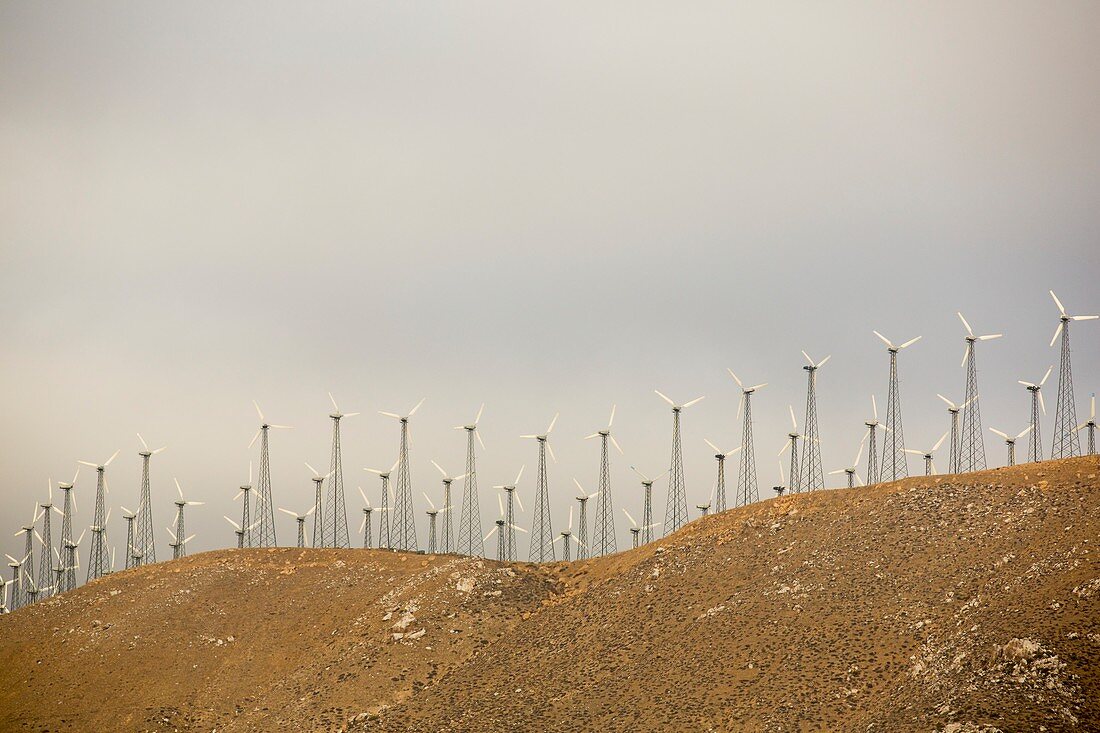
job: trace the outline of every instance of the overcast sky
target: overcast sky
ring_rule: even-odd
[[[851,464],[875,393],[884,407],[888,357],[872,328],[899,342],[923,334],[900,358],[905,436],[910,447],[929,448],[948,426],[937,392],[962,401],[960,308],[979,332],[1004,332],[979,352],[985,424],[1016,433],[1028,423],[1029,397],[1016,379],[1038,379],[1058,354],[1047,345],[1058,320],[1050,287],[1074,313],[1100,313],[1100,83],[1100,5],[1090,2],[756,3],[0,3],[0,419],[2,551],[17,554],[15,532],[52,479],[70,479],[78,459],[101,461],[123,448],[110,470],[113,545],[125,539],[118,504],[136,507],[140,473],[136,432],[169,449],[153,460],[157,540],[166,543],[175,475],[200,506],[188,515],[194,552],[234,542],[221,514],[240,515],[232,497],[247,475],[256,398],[272,421],[295,426],[271,438],[275,503],[304,512],[312,497],[306,462],[328,466],[330,389],[346,412],[343,455],[352,533],[359,526],[358,484],[377,496],[377,479],[361,467],[390,465],[396,457],[398,426],[377,410],[404,412],[427,396],[413,422],[412,469],[421,543],[427,543],[422,491],[440,495],[432,457],[457,474],[463,470],[465,437],[454,429],[486,402],[479,476],[485,532],[496,515],[492,488],[529,466],[520,492],[531,498],[537,448],[519,434],[541,431],[559,410],[549,477],[555,533],[565,525],[575,476],[595,491],[600,448],[581,437],[604,426],[612,403],[625,456],[612,455],[619,548],[630,545],[623,507],[638,515],[641,492],[629,464],[653,474],[668,467],[671,417],[654,387],[681,401],[707,396],[684,414],[683,435],[689,505],[707,500],[715,464],[704,437],[730,449],[741,441],[731,367],[748,382],[769,382],[753,402],[762,499],[771,495],[792,403],[801,422],[805,395],[801,350],[832,359],[818,377],[824,470]],[[1078,415],[1100,380],[1100,324],[1073,326]],[[79,479],[80,527],[91,522],[94,470]],[[1056,372],[1050,382],[1043,448],[1050,454]],[[280,541],[293,542],[294,520],[278,514]],[[1004,461],[1003,444],[986,440],[991,465]],[[665,482],[655,489],[655,515],[664,517]]]

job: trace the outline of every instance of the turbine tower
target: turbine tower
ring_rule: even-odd
[[[848,467],[829,472],[829,475],[835,475],[843,473],[847,475],[847,488],[854,488],[856,484],[863,485],[862,481],[858,475],[857,470],[859,462],[861,458],[865,442],[865,439],[860,442],[856,457],[852,465]]]
[[[511,561],[517,560],[517,553],[514,530],[517,526],[515,522],[514,504],[517,500],[522,511],[524,508],[517,492],[518,483],[525,468],[524,464],[520,469],[513,484],[493,486],[496,489],[505,491],[508,497],[506,506],[502,501],[499,494],[497,495],[498,505],[501,515],[505,520],[504,530],[505,534],[503,539],[505,548],[504,559]]]
[[[574,476],[573,481],[581,493],[575,498],[579,505],[579,525],[577,538],[578,542],[578,559],[583,560],[589,557],[588,546],[587,503],[589,500],[598,497],[599,491],[588,495],[577,479]]]
[[[440,550],[444,553],[450,553],[455,551],[452,515],[452,483],[456,480],[463,479],[466,475],[454,476],[449,475],[435,460],[430,461],[441,474],[443,487],[443,514],[440,539]]]
[[[340,422],[342,418],[356,416],[358,412],[343,414],[340,410],[331,393],[328,394],[335,410],[329,416],[333,421],[332,451],[330,465],[330,478],[326,500],[323,507],[324,513],[322,523],[326,531],[322,537],[321,547],[349,548],[349,539],[342,467],[342,456],[340,440]]]
[[[317,506],[313,505],[305,514],[300,514],[278,506],[277,510],[294,518],[296,522],[297,532],[297,541],[296,546],[299,548],[305,548],[305,523],[308,517],[315,512]]]
[[[877,429],[881,426],[878,421],[877,404],[875,396],[871,394],[873,418],[863,423],[868,429],[865,439],[868,446],[868,451],[867,484],[879,483],[879,467],[877,453]]]
[[[463,495],[458,532],[458,543],[455,549],[458,553],[470,556],[484,556],[484,540],[481,533],[482,527],[478,496],[476,468],[475,437],[484,451],[485,447],[477,428],[485,406],[482,404],[473,423],[457,426],[453,429],[465,430],[467,434],[467,453]]]
[[[611,432],[616,408],[613,404],[607,427],[590,435],[586,436],[586,440],[598,437],[601,439],[601,456],[598,500],[595,512],[593,531],[592,552],[594,556],[612,554],[617,551],[616,534],[614,519],[611,486],[608,442],[612,443],[622,456],[623,451]]]
[[[580,547],[579,540],[572,535],[573,519],[573,508],[570,506],[568,527],[560,533],[553,543],[563,542],[562,556],[565,563],[571,561],[569,544],[571,540],[578,543],[578,559],[580,559]]]
[[[371,515],[373,512],[373,508],[361,486],[356,486],[364,502],[363,513],[363,520],[359,529],[359,533],[363,536],[363,549],[370,549],[372,546],[372,520]]]
[[[409,551],[415,551],[419,548],[417,543],[408,451],[409,443],[409,421],[426,399],[422,398],[408,414],[403,416],[395,413],[380,411],[379,414],[399,420],[400,432],[395,497],[391,529],[394,549]]]
[[[1042,387],[1051,374],[1053,366],[1050,366],[1041,381],[1037,384],[1018,379],[1019,384],[1023,384],[1031,394],[1031,429],[1028,456],[1028,462],[1038,462],[1043,460],[1043,455],[1041,441],[1041,431],[1040,408],[1042,413],[1046,415],[1045,404],[1041,391]]]
[[[922,336],[915,337],[897,347],[878,331],[872,332],[886,344],[890,359],[890,369],[887,410],[883,451],[881,480],[890,481],[908,477],[908,469],[905,450],[900,398],[900,387],[897,368],[897,356],[898,352],[917,342]]]
[[[1090,412],[1089,419],[1084,423],[1077,427],[1077,431],[1087,428],[1087,455],[1096,455],[1096,446],[1095,435],[1096,423],[1095,418],[1096,414],[1095,409],[1096,405],[1095,400],[1095,392],[1090,395]]]
[[[238,523],[227,516],[223,515],[223,517],[234,529],[237,543],[236,545],[238,549],[243,549],[244,545],[244,529]]]
[[[551,562],[555,560],[551,522],[546,464],[547,451],[556,463],[556,458],[548,442],[548,438],[558,418],[557,412],[543,434],[522,435],[521,438],[537,440],[539,450],[538,469],[534,502],[530,545],[529,550],[529,562]]]
[[[105,494],[108,490],[106,485],[105,472],[110,463],[116,458],[120,451],[116,451],[108,460],[101,464],[84,461],[77,462],[95,468],[97,472],[97,482],[95,506],[92,526],[101,528],[97,531],[93,531],[92,545],[90,550],[87,580],[99,579],[106,572],[109,561],[109,557],[106,544],[106,521]]]
[[[1073,390],[1069,333],[1069,325],[1071,321],[1080,321],[1098,319],[1098,315],[1076,316],[1069,315],[1053,291],[1049,291],[1060,312],[1060,321],[1050,343],[1051,347],[1061,335],[1061,351],[1053,443],[1052,448],[1052,459],[1065,458],[1080,455],[1080,445],[1076,422],[1076,409]]]
[[[72,541],[72,517],[76,508],[75,497],[72,493],[80,469],[79,466],[72,480],[67,483],[60,483],[59,488],[63,493],[62,526],[59,547],[59,551],[64,549],[65,544]]]
[[[483,543],[489,540],[493,534],[497,534],[498,538],[497,547],[497,559],[505,562],[507,553],[505,535],[506,520],[502,517],[496,520],[494,528],[482,539]],[[524,532],[528,531],[516,525],[511,525],[509,529]],[[499,501],[499,493],[498,496],[498,505],[503,506]]]
[[[650,525],[644,525],[640,526],[624,507],[623,511],[628,520],[631,524],[630,528],[632,544],[632,549],[638,549],[640,536],[648,532],[651,536],[653,527],[659,526],[659,523]],[[647,544],[644,540],[640,544]]]
[[[992,334],[976,336],[961,312],[956,312],[967,332],[965,339],[966,345],[961,365],[967,369],[964,403],[965,407],[962,414],[962,429],[958,471],[950,472],[970,472],[986,469],[986,459],[984,439],[981,422],[975,348],[976,342],[1001,338],[1003,334]]]
[[[269,429],[290,429],[291,426],[269,424],[257,402],[252,400],[261,424],[249,444],[250,451],[257,439],[261,439],[260,463],[257,490],[257,499],[258,529],[253,541],[256,547],[277,547],[274,511],[274,505],[271,487],[269,456]]]
[[[11,599],[8,605],[9,613],[15,611],[27,604],[24,591],[25,587],[22,574],[22,561],[18,560],[10,555],[5,555],[9,562],[7,563],[12,575],[11,580],[6,583],[11,585]]]
[[[397,468],[399,462],[395,461],[390,470],[382,470],[370,468],[363,469],[369,472],[374,473],[381,478],[381,498],[379,512],[380,516],[379,527],[379,539],[378,548],[383,549],[394,549],[391,532],[390,521],[388,515],[394,495],[394,490],[390,483],[390,477]]]
[[[325,527],[324,518],[325,501],[324,496],[324,482],[331,476],[331,472],[323,476],[309,463],[305,461],[304,465],[310,470],[313,475],[311,479],[314,485],[314,520],[312,542],[312,547],[323,547]]]
[[[673,417],[673,426],[672,449],[669,473],[670,477],[664,524],[666,535],[673,533],[689,520],[686,493],[681,446],[680,416],[682,411],[702,400],[701,396],[681,405],[673,402],[669,397],[655,389],[655,393],[671,406]]]
[[[184,513],[185,506],[202,506],[204,502],[185,500],[179,481],[173,478],[177,489],[178,497],[174,502],[176,507],[176,529],[173,535],[174,544],[174,559],[178,559],[186,555],[185,546],[195,535],[188,537],[181,542],[180,538],[184,537],[185,530]],[[252,526],[244,525],[247,534],[251,535],[255,522]],[[247,496],[245,500],[247,506]]]
[[[960,414],[967,407],[968,402],[958,405],[941,394],[936,393],[938,397],[946,404],[950,419],[949,438],[949,474],[955,474],[960,473],[961,459],[960,432]]]
[[[641,478],[641,482],[643,489],[643,511],[642,526],[641,530],[642,534],[641,539],[642,544],[647,544],[653,540],[652,528],[660,525],[653,522],[652,499],[652,485],[669,471],[664,472],[653,478],[648,477],[635,467],[631,465],[631,469]]]
[[[950,432],[945,432],[932,448],[928,451],[924,451],[912,449],[906,449],[906,453],[922,456],[924,460],[925,476],[930,476],[937,473],[933,459],[934,452],[939,449],[948,436]]]
[[[742,411],[742,406],[744,414],[738,487],[734,500],[734,507],[744,506],[759,500],[755,455],[752,431],[751,398],[755,391],[764,387],[767,383],[758,384],[746,388],[738,377],[730,368],[726,369],[742,391],[741,397],[738,408],[738,416]]]
[[[429,542],[427,552],[429,554],[436,554],[436,539],[437,535],[436,533],[437,517],[440,511],[431,500],[426,493],[422,492],[430,507],[426,512],[429,519]]]
[[[824,477],[821,459],[818,426],[816,392],[816,373],[831,358],[830,354],[816,364],[806,352],[801,351],[808,363],[802,368],[808,372],[806,410],[804,419],[803,450],[799,468],[800,475],[797,481],[792,478],[792,487],[797,485],[797,489],[792,488],[792,492],[797,493],[824,489]]]
[[[1007,461],[1006,465],[1010,467],[1016,465],[1015,456],[1015,442],[1032,430],[1032,426],[1030,425],[1015,436],[1010,436],[1003,432],[994,428],[988,428],[994,433],[1004,439],[1007,449]]]
[[[40,537],[42,545],[41,558],[39,566],[39,587],[44,589],[45,598],[50,596],[50,587],[55,587],[53,555],[55,551],[52,545],[51,511],[55,512],[64,517],[63,511],[54,505],[52,490],[52,477],[48,482],[48,502],[39,505],[42,510],[42,531]]]
[[[250,547],[256,546],[255,544],[253,528],[254,524],[251,518],[251,508],[250,499],[252,487],[252,479],[253,475],[251,462],[249,462],[249,476],[248,483],[239,487],[239,491],[233,498],[234,501],[243,498],[241,527],[244,528],[244,547]],[[176,533],[181,537],[183,536],[182,530]],[[182,491],[180,495],[182,499]]]
[[[724,470],[725,459],[737,451],[741,450],[741,445],[727,452],[724,452],[708,439],[703,440],[714,451],[717,464],[717,477],[713,492],[713,496],[715,503],[715,511],[720,513],[727,510],[725,490],[725,468]]]
[[[34,580],[34,569],[33,540],[36,533],[34,525],[39,519],[38,506],[36,502],[34,509],[31,522],[23,527],[13,535],[17,537],[21,534],[25,536],[24,556],[20,563],[20,572],[24,586],[24,592],[28,594],[27,600],[30,604],[37,600],[37,590]]]
[[[790,467],[791,487],[792,491],[796,491],[795,486],[799,479],[798,444],[798,440],[802,437],[797,431],[797,422],[794,414],[792,405],[788,405],[792,426],[792,430],[787,434],[788,440],[781,449],[778,455],[781,458],[784,451],[790,451]]]
[[[134,534],[134,521],[137,515],[133,512],[124,506],[120,506],[123,512],[123,517],[126,522],[126,555],[124,559],[124,570],[128,570],[137,566],[140,562],[140,557],[136,551],[134,543],[135,539]]]
[[[156,563],[154,529],[151,504],[150,469],[151,457],[165,450],[167,446],[163,446],[155,450],[151,450],[139,432],[137,436],[143,449],[139,451],[142,463],[141,486],[138,507],[134,524],[135,535],[133,545],[142,548],[142,562]],[[132,560],[127,558],[128,564]]]

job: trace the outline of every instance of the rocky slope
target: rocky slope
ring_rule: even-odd
[[[874,487],[782,497],[695,521],[677,534],[636,550],[592,561],[542,566],[361,550],[225,550],[123,572],[0,619],[0,730],[248,730],[491,731],[495,730],[970,731],[1100,730],[1100,460],[1090,457],[956,476],[917,478]]]

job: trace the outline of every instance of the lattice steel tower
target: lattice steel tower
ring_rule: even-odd
[[[643,544],[647,544],[653,540],[653,528],[658,525],[653,522],[652,503],[652,493],[653,483],[664,475],[663,473],[652,479],[641,472],[635,467],[631,465],[631,469],[641,478],[641,482],[643,489],[643,520],[640,529]]]
[[[960,311],[957,315],[967,331],[966,344],[962,364],[967,371],[962,424],[959,468],[962,473],[986,469],[986,459],[983,428],[981,422],[975,348],[976,342],[999,338],[1004,334],[993,334],[976,336]]]
[[[892,481],[909,476],[905,450],[900,398],[900,387],[897,368],[897,353],[922,338],[916,337],[900,345],[896,346],[876,330],[873,333],[886,344],[890,359],[890,369],[887,410],[883,451],[881,481]]]
[[[505,520],[505,556],[507,560],[512,561],[516,560],[518,556],[515,534],[516,525],[514,509],[515,503],[519,498],[517,491],[517,486],[525,466],[522,466],[513,485],[495,487],[503,490],[507,496],[507,500],[500,508]],[[498,493],[498,503],[500,503],[500,497]],[[522,500],[520,504],[522,509]]]
[[[442,521],[440,529],[440,552],[445,553],[455,552],[453,525],[452,485],[455,480],[464,478],[464,476],[450,476],[435,460],[430,461],[441,474],[443,493]]]
[[[124,507],[121,507],[124,513],[123,517],[126,522],[126,551],[124,561],[124,569],[128,570],[135,566],[135,560],[136,556],[134,542],[134,523],[137,515]]]
[[[1090,415],[1088,420],[1077,428],[1077,431],[1087,428],[1087,455],[1096,455],[1096,450],[1095,431],[1096,427],[1095,414],[1095,392],[1090,395]]]
[[[793,405],[788,404],[788,408],[792,426],[791,432],[787,434],[788,440],[781,449],[777,455],[781,458],[784,451],[790,451],[789,462],[790,487],[792,492],[796,491],[795,487],[799,481],[798,441],[802,436],[798,433],[797,422],[793,410]],[[782,474],[782,460],[780,460],[780,469]]]
[[[271,485],[269,457],[269,429],[289,429],[290,426],[268,424],[257,402],[252,400],[261,424],[249,445],[250,451],[257,438],[261,438],[260,466],[258,475],[257,494],[257,501],[258,527],[255,538],[255,545],[261,547],[273,547],[277,545],[274,511],[275,509]]]
[[[431,509],[426,512],[429,519],[429,540],[427,552],[430,554],[436,554],[436,527],[439,510],[435,509]]]
[[[816,364],[804,350],[802,353],[809,363],[802,368],[807,371],[807,393],[803,440],[803,452],[798,470],[800,477],[796,480],[792,477],[791,493],[824,489],[824,474],[821,459],[816,396],[816,372],[831,358],[831,354]]]
[[[873,419],[863,422],[868,429],[865,439],[868,445],[868,457],[867,478],[866,483],[869,485],[879,482],[879,469],[877,453],[877,430],[879,426],[877,411],[877,402],[873,393],[871,396],[872,401]]]
[[[1012,466],[1016,465],[1015,454],[1015,442],[1033,429],[1030,425],[1015,436],[1010,436],[1003,432],[991,427],[990,430],[1002,438],[1005,442],[1007,449],[1007,466]]]
[[[671,399],[659,391],[654,390],[657,395],[671,406],[673,417],[673,425],[672,448],[669,472],[669,484],[664,523],[666,536],[676,531],[689,521],[681,443],[681,433],[680,418],[682,410],[702,400],[702,396],[682,405],[674,403]]]
[[[360,413],[341,413],[331,393],[328,394],[335,410],[329,416],[333,421],[333,433],[328,488],[322,521],[324,528],[322,547],[348,548],[350,546],[344,492],[344,480],[342,468],[342,456],[340,438],[340,422],[342,418],[355,416]]]
[[[381,480],[381,494],[379,512],[379,536],[378,549],[394,549],[392,539],[390,521],[388,514],[390,510],[390,501],[394,493],[390,485],[390,477],[397,468],[399,462],[395,462],[389,470],[383,470],[368,468],[366,470],[379,476]]]
[[[589,500],[598,496],[599,491],[589,495],[574,476],[573,481],[581,493],[575,498],[579,505],[578,547],[578,559],[585,559],[589,557],[588,542],[587,505]]]
[[[1041,389],[1052,372],[1053,366],[1050,366],[1038,384],[1021,380],[1017,380],[1020,384],[1024,385],[1031,395],[1030,441],[1029,439],[1028,462],[1038,462],[1043,460],[1043,451],[1041,441],[1041,423],[1040,410],[1045,414],[1045,402],[1042,395]]]
[[[735,507],[743,506],[759,500],[755,455],[752,430],[751,398],[755,391],[764,387],[768,383],[762,383],[746,388],[731,369],[726,369],[742,391],[738,412],[741,413],[743,408],[744,417],[743,421],[740,466],[738,477],[738,487],[734,502]]]
[[[93,530],[92,542],[88,560],[87,580],[99,579],[108,571],[110,559],[107,548],[106,537],[106,520],[105,497],[106,483],[105,472],[110,463],[116,458],[120,451],[116,451],[105,463],[99,464],[83,461],[78,462],[95,468],[97,472],[97,482],[95,504],[92,526]]]
[[[1076,408],[1074,399],[1069,332],[1070,321],[1095,320],[1099,315],[1078,316],[1069,316],[1052,290],[1051,295],[1060,311],[1060,322],[1051,341],[1051,346],[1061,334],[1061,349],[1058,386],[1058,397],[1056,405],[1054,433],[1052,448],[1052,459],[1065,458],[1080,455],[1080,445],[1076,420]]]
[[[484,539],[481,533],[482,527],[478,496],[476,468],[475,437],[484,450],[484,444],[477,430],[478,423],[484,409],[484,404],[482,404],[473,423],[454,427],[467,431],[467,447],[466,468],[458,533],[458,541],[455,549],[458,553],[473,556],[484,556]]]
[[[953,402],[941,394],[936,395],[946,404],[950,422],[949,433],[949,468],[948,473],[953,474],[960,473],[961,458],[959,430],[960,422],[960,413],[965,405],[957,405]]]
[[[717,474],[716,481],[713,492],[713,498],[715,511],[720,513],[727,509],[725,485],[725,471],[724,466],[726,458],[741,449],[741,445],[727,452],[724,452],[708,439],[703,440],[714,452],[714,456],[717,463]],[[647,521],[644,517],[642,521]]]
[[[556,413],[544,434],[520,436],[524,438],[535,439],[538,445],[538,466],[532,518],[532,525],[529,552],[529,562],[553,562],[555,558],[551,520],[546,462],[547,453],[554,454],[548,443],[548,438],[558,418]]]
[[[32,603],[36,601],[38,596],[35,575],[33,548],[33,541],[35,532],[34,525],[38,518],[37,513],[38,505],[36,504],[35,513],[30,524],[22,526],[20,530],[16,535],[25,534],[25,542],[24,553],[21,563],[21,573],[26,601]]]
[[[39,567],[39,579],[38,586],[42,593],[42,597],[46,598],[52,595],[51,589],[54,585],[54,549],[52,543],[51,511],[62,512],[53,504],[52,489],[52,479],[48,479],[48,502],[39,505],[42,510],[42,531],[39,538],[42,545]]]
[[[591,548],[591,556],[611,555],[617,551],[617,545],[611,486],[609,455],[609,441],[622,455],[622,450],[611,432],[616,409],[613,404],[607,428],[588,435],[585,439],[601,438],[601,454],[598,499],[594,516],[593,537]]]
[[[415,551],[418,547],[417,543],[408,451],[408,420],[425,400],[423,400],[406,416],[395,415],[394,413],[381,413],[399,420],[400,432],[395,494],[391,530],[394,549],[409,551]]]
[[[305,465],[313,475],[311,479],[313,483],[314,493],[313,534],[311,542],[313,548],[323,547],[325,526],[324,519],[325,504],[324,493],[324,483],[327,477],[322,475],[306,461]]]

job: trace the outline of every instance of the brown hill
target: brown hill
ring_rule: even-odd
[[[921,478],[867,488],[783,497],[703,519],[645,548],[591,561],[543,566],[362,550],[225,550],[123,572],[0,619],[0,730],[266,730],[475,731],[516,730],[979,731],[1100,730],[1100,460],[1090,457],[956,476]]]

